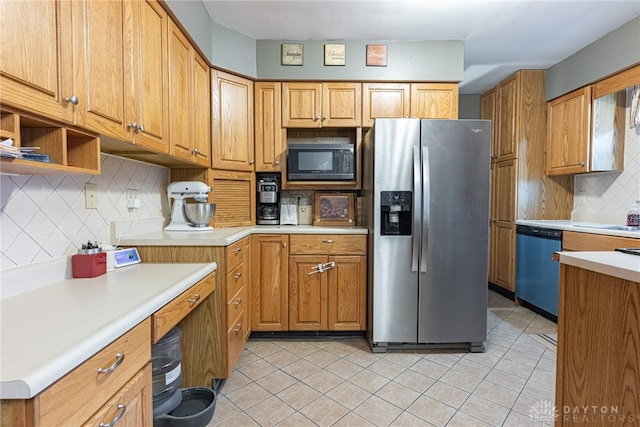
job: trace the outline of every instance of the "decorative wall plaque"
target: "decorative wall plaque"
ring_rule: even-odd
[[[346,51],[345,44],[324,44],[324,66],[344,66],[346,62]]]
[[[299,66],[303,65],[303,44],[298,44],[282,43],[282,55],[281,61],[282,65],[295,65]]]
[[[378,44],[366,45],[366,66],[387,66],[387,45]]]

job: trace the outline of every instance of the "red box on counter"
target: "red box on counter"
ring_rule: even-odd
[[[106,274],[107,256],[106,252],[99,252],[92,254],[76,254],[72,256],[72,273],[74,278],[91,278]]]

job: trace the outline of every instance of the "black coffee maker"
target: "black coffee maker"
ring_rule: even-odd
[[[258,181],[257,186],[257,215],[256,224],[261,225],[279,225],[280,221],[279,193],[280,181],[280,176],[277,174],[261,174],[257,176]]]

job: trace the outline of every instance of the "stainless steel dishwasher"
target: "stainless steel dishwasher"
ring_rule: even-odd
[[[562,230],[549,229],[540,227],[518,225],[516,231],[517,235],[516,250],[516,298],[532,307],[535,311],[539,311],[547,317],[557,321],[558,305],[558,295],[560,264],[552,259],[553,253],[562,249]]]

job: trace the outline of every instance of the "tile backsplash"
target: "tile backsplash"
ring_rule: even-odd
[[[112,221],[134,220],[168,216],[169,208],[166,191],[170,178],[170,168],[148,164],[107,154],[101,154],[101,175],[0,175],[0,270],[46,260],[76,253],[78,247],[89,240],[101,242],[110,240],[110,225]],[[86,209],[84,190],[86,182],[96,183],[98,191],[98,209]],[[137,189],[141,205],[139,209],[130,210],[126,208],[125,189]]]
[[[581,220],[594,220],[594,222],[607,222],[624,223],[626,219],[626,214],[630,207],[640,196],[640,126],[634,127],[629,127],[629,107],[625,115],[627,119],[625,139],[624,170],[619,172],[605,172],[576,175],[574,182],[574,210],[571,218]],[[584,193],[583,202],[581,203],[580,193]]]

